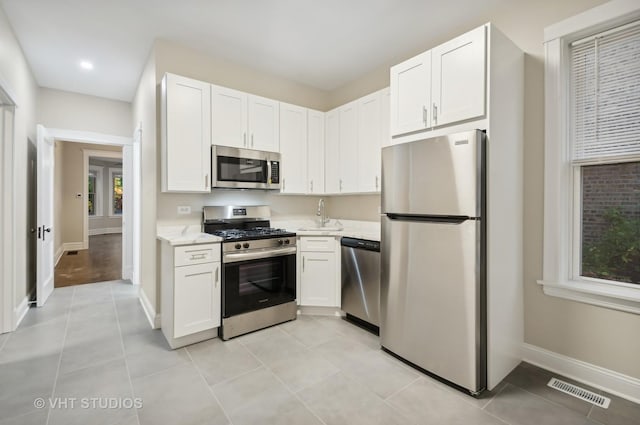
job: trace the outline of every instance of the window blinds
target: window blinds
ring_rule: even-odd
[[[574,163],[607,162],[640,156],[640,20],[636,22],[572,43],[570,47],[571,65],[571,82],[573,145],[572,159]]]

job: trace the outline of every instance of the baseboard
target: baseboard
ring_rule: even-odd
[[[140,287],[139,295],[139,299],[145,313],[150,324],[153,329],[160,329],[160,316],[156,313],[155,309],[151,303],[144,290]]]
[[[83,242],[69,242],[67,243],[63,243],[62,248],[63,252],[72,251],[82,250],[85,249],[84,244]]]
[[[117,227],[115,228],[111,228],[93,229],[89,229],[88,233],[89,235],[90,236],[108,234],[115,234],[122,233],[122,227]]]
[[[26,315],[29,309],[29,302],[30,296],[25,296],[21,302],[14,310],[14,316],[15,330],[17,328]]]
[[[61,245],[57,250],[55,253],[55,256],[54,267],[58,265],[59,262],[64,253],[63,245]]]
[[[636,378],[576,359],[569,357],[532,345],[524,343],[523,346],[523,360],[527,362],[586,384],[603,390],[636,403],[640,403],[640,379]]]

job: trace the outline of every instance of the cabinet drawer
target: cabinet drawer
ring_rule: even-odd
[[[314,252],[323,251],[335,251],[335,237],[301,237],[300,240],[301,251],[316,251]]]
[[[220,244],[204,244],[198,245],[179,246],[175,248],[174,255],[174,263],[175,267],[198,264],[220,261],[221,258],[220,253]]]

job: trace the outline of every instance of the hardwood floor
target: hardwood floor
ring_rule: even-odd
[[[80,250],[75,254],[70,255],[69,251],[63,255],[55,269],[54,285],[56,288],[75,285],[107,281],[118,280],[122,278],[122,234],[110,234],[104,235],[89,236],[89,250]]]

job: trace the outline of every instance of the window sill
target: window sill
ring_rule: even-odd
[[[101,219],[105,217],[102,215],[89,215],[88,218],[91,219]]]
[[[585,281],[558,281],[560,282],[538,280],[538,284],[542,285],[544,293],[548,295],[599,306],[613,309],[636,314],[640,314],[640,287],[637,288],[618,286],[605,283]]]
[[[122,214],[115,214],[113,215],[109,215],[108,218],[122,218]]]

